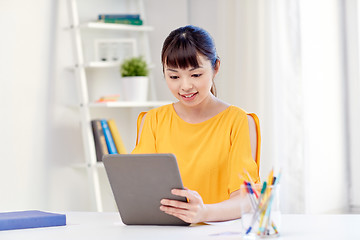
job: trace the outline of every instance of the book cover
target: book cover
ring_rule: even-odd
[[[105,154],[109,154],[108,148],[106,142],[104,133],[100,120],[93,120],[91,121],[93,133],[95,146],[96,151],[97,161],[102,161],[102,158]]]
[[[140,19],[140,14],[99,14],[98,17],[99,20],[106,19]]]
[[[6,212],[0,213],[0,230],[12,230],[17,229],[36,228],[43,227],[62,226],[66,225],[66,215],[40,211],[34,210],[30,210],[32,211],[28,211]]]
[[[101,124],[104,134],[107,145],[107,147],[110,155],[111,154],[116,154],[118,153],[116,147],[111,133],[108,125],[107,120],[103,120],[105,119],[101,120]]]
[[[114,139],[115,145],[119,154],[126,154],[127,152],[120,134],[118,130],[117,126],[114,120],[113,119],[109,119],[108,121],[108,125],[113,138]]]
[[[101,20],[100,21],[100,22],[109,23],[123,24],[132,25],[143,25],[143,21],[140,19],[103,19]]]

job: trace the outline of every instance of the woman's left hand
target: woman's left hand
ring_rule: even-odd
[[[195,191],[190,190],[186,188],[184,190],[178,189],[172,189],[171,193],[178,196],[186,197],[188,200],[188,202],[184,202],[175,200],[166,199],[162,199],[160,209],[161,210],[168,214],[179,218],[184,221],[188,223],[196,223],[206,221],[206,210],[207,212],[206,206],[203,201],[200,195]]]

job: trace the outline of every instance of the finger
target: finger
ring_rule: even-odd
[[[188,219],[192,219],[191,216],[192,216],[191,212],[185,209],[174,208],[172,207],[166,206],[162,206],[161,205],[160,210],[170,215],[172,215],[180,218],[183,219],[187,218]]]
[[[171,192],[173,194],[179,196],[188,198],[189,201],[196,201],[198,198],[196,194],[195,194],[196,192],[190,190],[176,189],[172,189]]]
[[[176,208],[187,209],[189,208],[189,204],[181,201],[166,199],[162,199],[160,202],[162,205],[174,207]]]

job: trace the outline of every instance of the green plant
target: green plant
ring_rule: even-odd
[[[137,76],[147,76],[148,74],[148,69],[146,61],[140,56],[141,57],[134,57],[124,60],[120,67],[120,72],[122,77]]]

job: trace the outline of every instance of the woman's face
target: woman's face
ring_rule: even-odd
[[[165,77],[168,87],[172,93],[179,101],[185,105],[190,106],[195,106],[199,104],[211,96],[210,90],[212,86],[213,80],[218,71],[218,62],[214,70],[210,62],[205,56],[199,55],[198,57],[199,67],[196,68],[192,67],[185,69],[169,67],[165,65],[164,68],[164,73]]]

